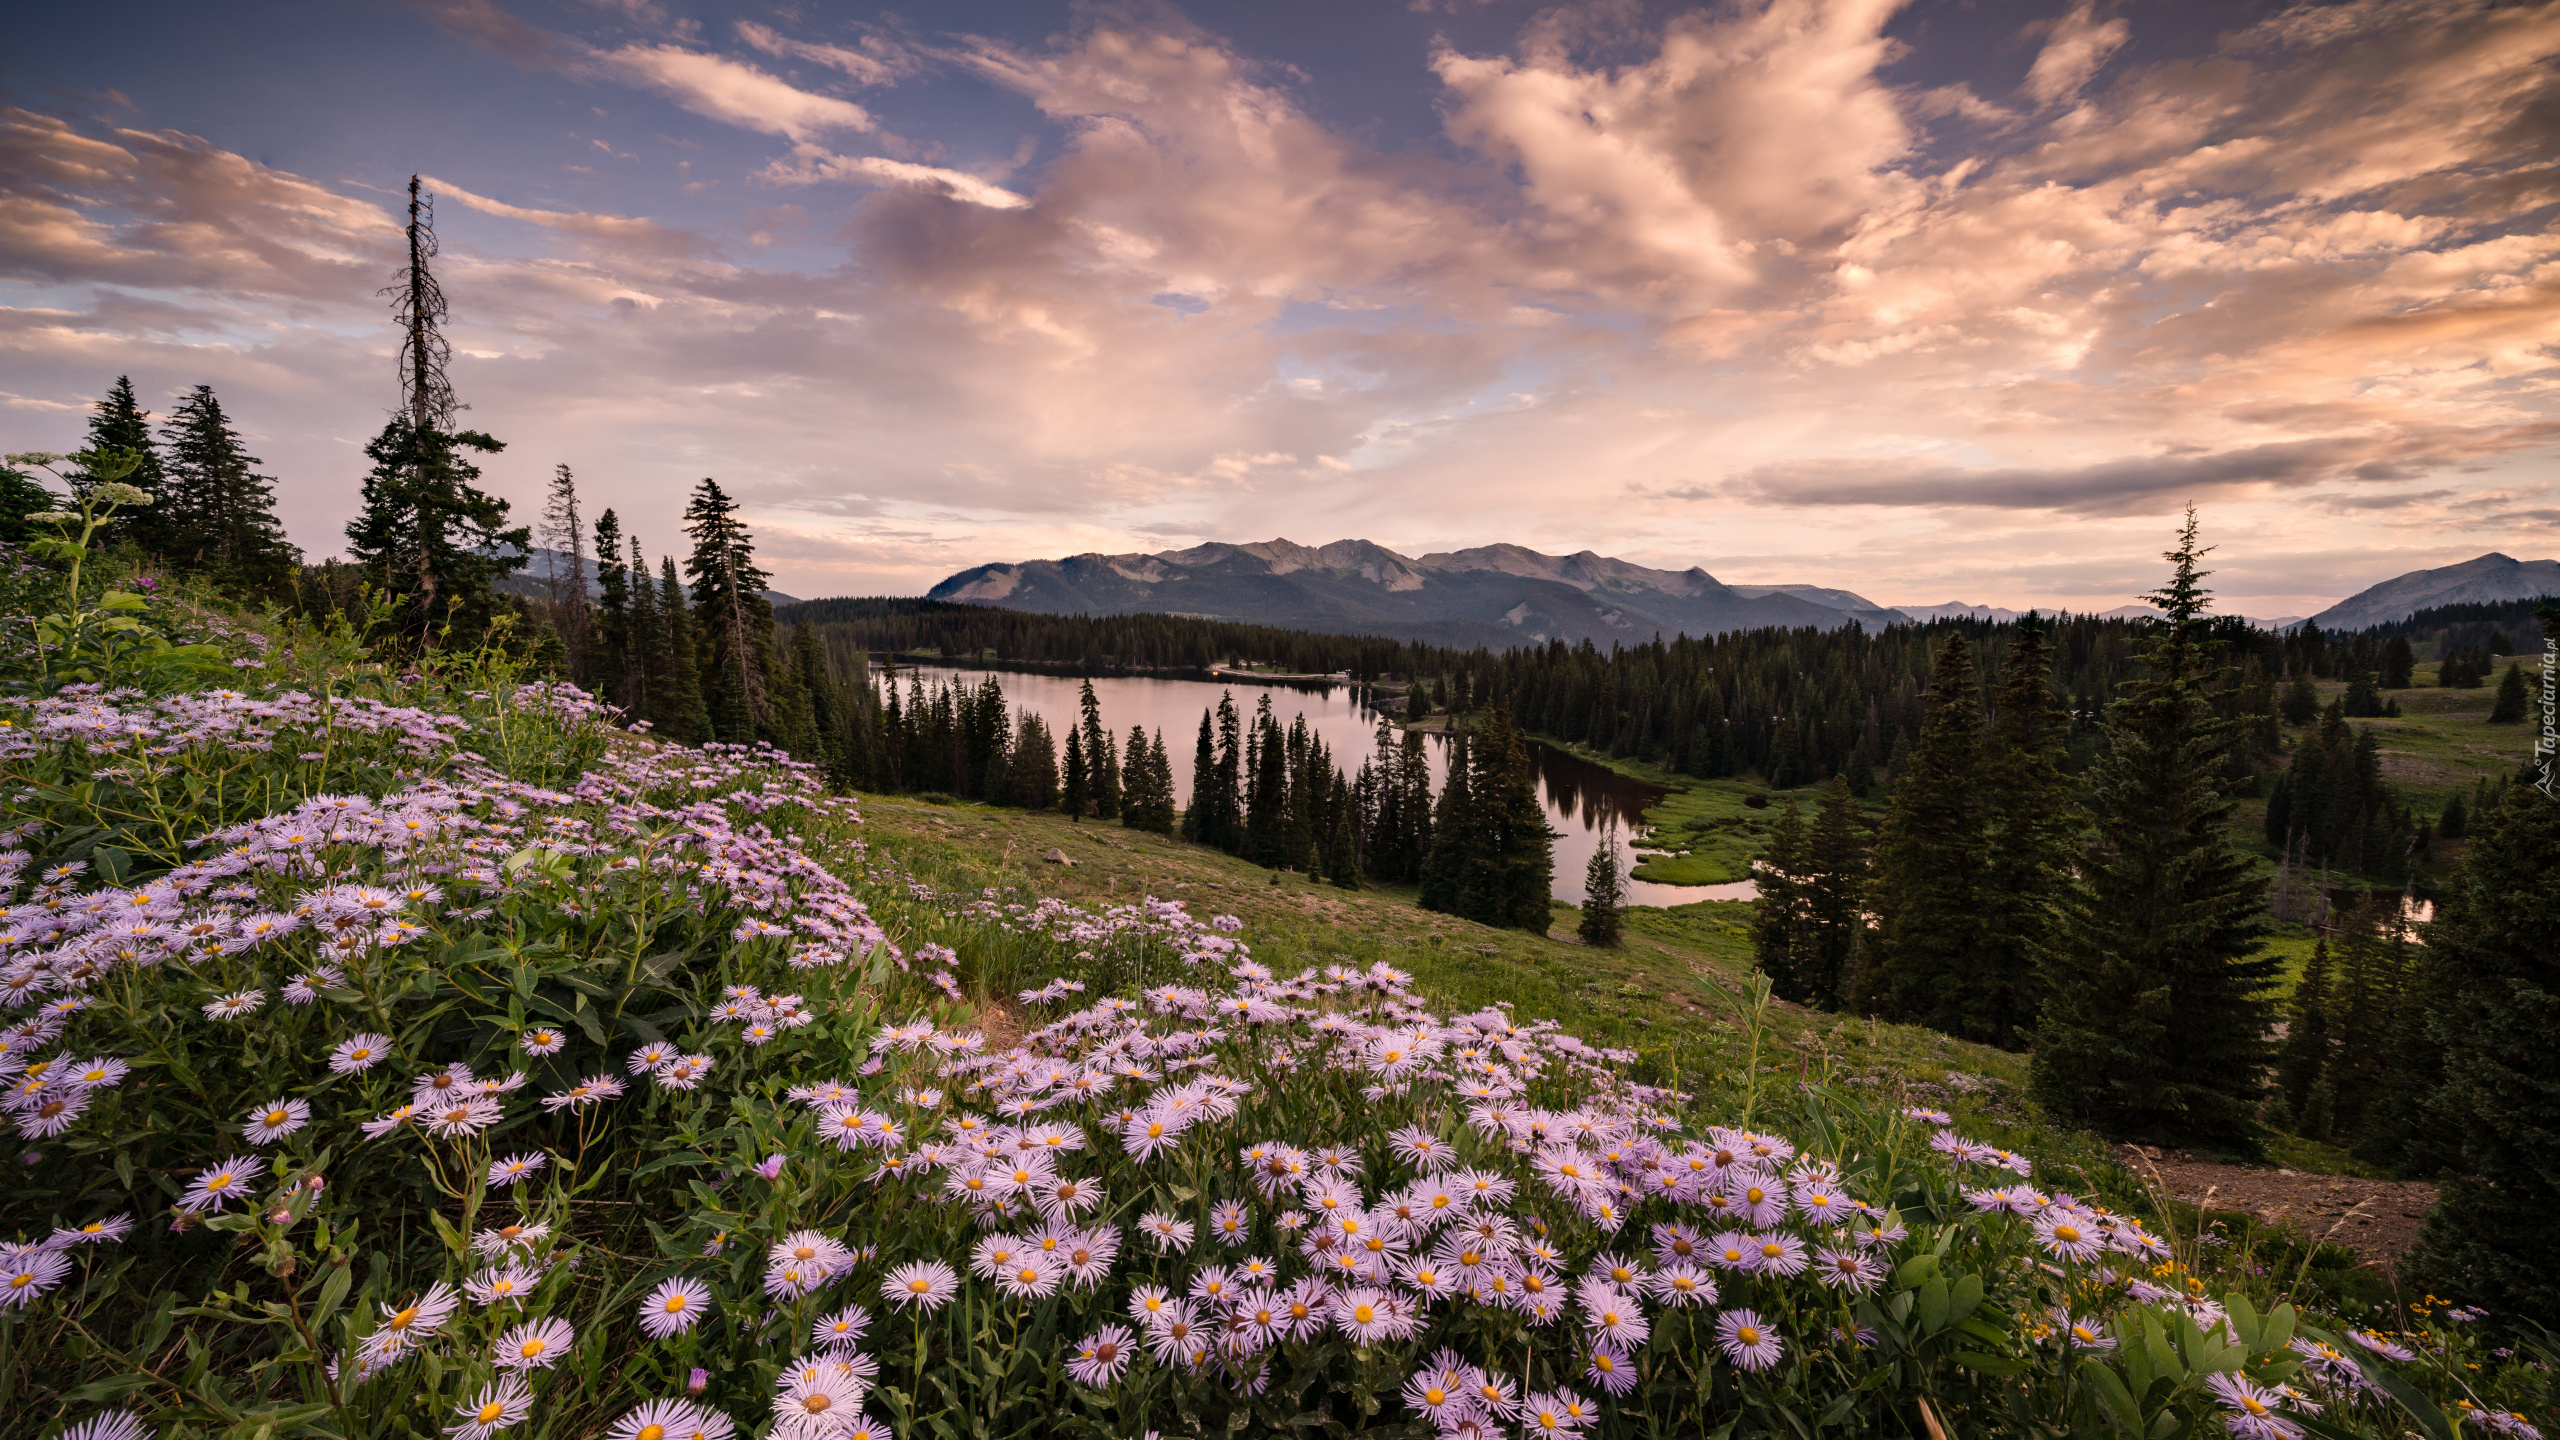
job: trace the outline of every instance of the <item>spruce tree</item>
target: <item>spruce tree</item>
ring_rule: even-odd
[[[1821,805],[1804,838],[1802,896],[1806,929],[1797,972],[1805,1003],[1838,1010],[1849,1001],[1863,956],[1866,922],[1864,907],[1870,881],[1869,845],[1864,823],[1846,778],[1836,775],[1826,788]]]
[[[300,565],[300,552],[288,542],[275,515],[272,478],[255,473],[262,461],[248,454],[209,384],[197,386],[173,414],[161,432],[165,452],[160,504],[150,508],[168,512],[153,519],[161,552],[177,563],[206,573],[229,585],[264,594],[279,594],[290,588]]]
[[[1454,733],[1449,740],[1448,770],[1433,818],[1432,843],[1420,880],[1419,906],[1442,913],[1457,913],[1461,889],[1478,858],[1477,847],[1479,839],[1471,793],[1471,767],[1466,736]]]
[[[53,526],[35,524],[24,519],[29,515],[60,509],[61,500],[26,471],[0,464],[0,543],[16,545],[35,539],[53,537],[57,532]]]
[[[1083,753],[1087,774],[1085,787],[1087,798],[1098,818],[1109,820],[1119,817],[1121,802],[1121,767],[1115,751],[1113,738],[1101,720],[1098,701],[1089,679],[1082,682],[1080,701]]]
[[[2446,839],[2459,839],[2465,836],[2467,824],[2467,814],[2462,795],[2458,792],[2449,798],[2436,823],[2436,835]]]
[[[624,559],[619,517],[609,506],[593,522],[600,592],[585,665],[589,689],[607,703],[627,706],[626,683],[632,669],[630,628],[634,582],[643,587],[652,583],[645,567],[636,572]]]
[[[586,579],[585,536],[573,472],[565,462],[557,465],[545,508],[541,538],[548,553],[545,569],[546,600],[553,620],[573,660],[573,668],[581,677],[588,650],[591,613]]]
[[[2405,636],[2394,635],[2383,648],[2380,664],[2380,684],[2384,690],[2406,689],[2412,685],[2415,662],[2414,652]]]
[[[1053,738],[1042,718],[1025,708],[1020,713],[1010,752],[1010,803],[1035,811],[1051,809],[1058,804],[1059,761]]]
[[[1460,880],[1458,913],[1481,923],[1545,934],[1552,923],[1552,838],[1538,794],[1535,771],[1524,741],[1504,708],[1493,708],[1472,752],[1471,798],[1477,859]]]
[[[1207,828],[1216,810],[1217,767],[1212,715],[1205,707],[1196,743],[1191,794],[1181,817],[1181,836],[1195,843],[1216,844]]]
[[[2002,975],[1996,967],[2007,958],[1993,949],[1982,923],[1991,862],[1981,759],[1982,725],[1972,645],[1955,633],[1939,649],[1926,698],[1928,708],[1906,773],[1897,783],[1874,850],[1868,903],[1877,920],[1858,997],[1862,1009],[1891,1020],[1928,1026],[1967,1039],[1988,1042],[1998,1028],[1988,1004],[1996,999],[2003,1014],[2019,978]]]
[[[1359,850],[1358,830],[1352,804],[1345,803],[1335,806],[1331,837],[1326,851],[1330,880],[1337,889],[1354,890],[1360,889],[1360,877],[1363,866]]]
[[[2289,1109],[2298,1117],[2304,1113],[2313,1083],[2326,1071],[2331,1055],[2328,1015],[2331,962],[2326,936],[2318,939],[2292,997],[2287,1022],[2287,1032],[2276,1061],[2274,1084]]]
[[[1982,941],[1964,1005],[1973,1035],[2003,1048],[2017,1048],[2034,1022],[2039,976],[2050,956],[2058,904],[2072,876],[2078,819],[2071,778],[2064,769],[2066,720],[2052,699],[2052,648],[2040,617],[2030,611],[2001,662],[2001,675],[1981,767],[1985,848],[1979,922]]]
[[[2329,1072],[2336,1087],[2334,1134],[2349,1141],[2363,1131],[2368,1115],[2379,1115],[2394,1060],[2393,1052],[2408,1005],[2408,953],[2398,895],[2387,897],[2369,892],[2358,897],[2339,918],[2330,1025],[2335,1041]]]
[[[1124,750],[1125,786],[1120,809],[1124,827],[1166,835],[1173,834],[1175,823],[1172,777],[1160,738],[1151,739],[1143,727],[1133,726]]]
[[[2219,676],[2208,628],[2196,522],[2191,510],[2172,553],[2173,577],[2149,599],[2166,617],[2142,643],[2142,669],[2107,710],[2103,748],[2085,778],[2097,833],[2086,880],[2066,901],[2029,1071],[2032,1093],[2054,1116],[2123,1138],[2203,1142],[2253,1150],[2274,1009],[2268,993],[2279,967],[2261,948],[2263,885],[2227,838],[2230,802],[2220,791],[2217,774],[2246,721],[2217,718],[2209,688]]]
[[[629,561],[626,579],[628,595],[622,628],[629,665],[623,675],[620,702],[627,713],[656,720],[659,697],[672,680],[671,635],[668,630],[670,613],[659,605],[646,555],[637,535],[629,538]]]
[[[429,198],[414,174],[409,186],[408,263],[392,291],[394,318],[403,335],[399,365],[402,407],[365,450],[374,467],[362,483],[360,515],[347,526],[350,555],[377,585],[403,599],[403,629],[413,629],[421,647],[432,648],[447,639],[476,644],[500,608],[493,586],[500,577],[525,566],[532,540],[529,526],[507,526],[509,504],[477,487],[481,472],[468,455],[499,453],[504,445],[483,431],[455,429],[454,417],[461,409],[444,372],[451,348],[440,333],[448,308],[430,263],[438,252]]]
[[[1223,692],[1217,709],[1218,749],[1216,762],[1215,813],[1203,829],[1214,838],[1208,842],[1230,853],[1239,853],[1243,842],[1243,815],[1242,798],[1244,751],[1240,717],[1230,692]]]
[[[2284,723],[2295,726],[2307,725],[2317,717],[2320,709],[2317,690],[2307,669],[2297,669],[2284,690],[2279,709]]]
[[[2488,724],[2516,724],[2525,721],[2527,709],[2527,689],[2520,665],[2511,663],[2507,668],[2496,693]]]
[[[1809,1003],[1814,993],[1808,956],[1812,934],[1806,829],[1798,798],[1791,795],[1770,825],[1765,845],[1754,866],[1755,893],[1751,930],[1755,967],[1767,976],[1774,994],[1795,1003]]]
[[[525,567],[532,541],[530,527],[509,524],[510,503],[479,488],[480,470],[468,456],[502,452],[503,444],[481,431],[447,431],[432,424],[421,428],[408,413],[395,416],[364,449],[373,466],[362,482],[360,514],[347,527],[349,555],[373,582],[401,598],[401,628],[425,646],[476,643],[503,605],[494,588],[498,578]]]
[[[1066,740],[1062,767],[1061,806],[1069,818],[1080,822],[1090,806],[1089,784],[1090,776],[1083,746],[1081,726],[1070,724],[1066,728]]]
[[[96,455],[125,450],[139,456],[141,462],[120,480],[150,493],[154,503],[126,507],[109,526],[108,534],[129,541],[148,555],[167,555],[179,537],[166,512],[166,479],[163,457],[151,431],[151,414],[140,406],[129,376],[120,375],[105,398],[93,404],[85,451]],[[68,477],[74,489],[84,494],[97,481],[83,470]]]
[[[1583,899],[1577,935],[1587,945],[1609,948],[1619,947],[1622,937],[1623,862],[1614,827],[1604,834],[1602,844],[1593,854],[1586,868]]]
[[[701,686],[700,648],[672,556],[662,557],[656,609],[667,635],[667,666],[651,689],[657,732],[684,743],[698,743],[711,737],[709,714]],[[645,570],[635,577],[638,585],[647,584]]]
[[[700,657],[703,690],[714,739],[741,745],[762,738],[778,740],[766,661],[771,647],[772,612],[763,595],[770,577],[754,563],[752,537],[737,513],[738,506],[712,478],[706,477],[697,487],[685,513],[685,530],[695,544],[684,570],[692,592],[692,613]]]
[[[2495,801],[2475,809],[2470,842],[2427,929],[2421,1030],[2435,1057],[2425,1117],[2455,1149],[2456,1169],[2399,1272],[2404,1288],[2486,1307],[2495,1315],[2560,1327],[2560,1231],[2550,1220],[2560,1209],[2560,1085],[2553,1078],[2552,1036],[2560,1030],[2560,846],[2560,804],[2545,787],[2548,776],[2529,764]],[[2560,643],[2560,612],[2541,610],[2545,632]]]

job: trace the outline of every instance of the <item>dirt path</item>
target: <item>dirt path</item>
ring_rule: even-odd
[[[2413,1244],[2425,1215],[2435,1202],[2438,1187],[2430,1183],[2381,1181],[2191,1159],[2181,1152],[2124,1145],[2119,1154],[2137,1173],[2153,1174],[2175,1198],[2216,1210],[2247,1213],[2264,1225],[2289,1225],[2310,1239],[2338,1244],[2388,1271]]]

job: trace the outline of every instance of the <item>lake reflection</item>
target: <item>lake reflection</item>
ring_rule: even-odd
[[[1348,685],[1293,687],[1106,676],[1092,680],[1104,723],[1123,745],[1133,724],[1161,733],[1174,772],[1177,804],[1187,804],[1201,716],[1225,689],[1247,717],[1266,693],[1282,727],[1301,714],[1348,777],[1374,752],[1378,714],[1361,701],[1359,688]],[[1664,791],[1549,746],[1532,744],[1541,798],[1554,839],[1553,895],[1578,905],[1589,860],[1610,828],[1618,832],[1622,853],[1642,827],[1642,813],[1660,800]],[[993,672],[1013,709],[1030,708],[1059,736],[1080,718],[1081,679],[1028,673]],[[1751,899],[1752,882],[1712,886],[1678,886],[1628,879],[1622,883],[1628,904],[1675,905],[1710,899]],[[974,687],[990,672],[902,666],[898,680],[903,693],[909,673],[921,675],[929,689],[958,674]],[[1435,789],[1445,781],[1449,737],[1433,735],[1427,747]]]

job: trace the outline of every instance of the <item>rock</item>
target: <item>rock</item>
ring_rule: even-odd
[[[1062,850],[1054,847],[1045,852],[1041,857],[1043,861],[1048,863],[1072,866],[1078,863]]]

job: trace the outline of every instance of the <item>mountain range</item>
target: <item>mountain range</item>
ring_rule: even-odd
[[[2309,618],[2323,630],[2357,630],[2401,620],[2422,609],[2465,603],[2492,603],[2560,595],[2560,560],[2522,561],[2494,552],[2455,565],[2406,573],[2366,589]]]
[[[1768,627],[1882,627],[1960,616],[2002,621],[2018,618],[2019,610],[1960,602],[1884,605],[1849,590],[1805,584],[1727,585],[1698,567],[1677,571],[1651,568],[1587,551],[1561,557],[1507,544],[1409,556],[1357,538],[1311,547],[1284,538],[1247,544],[1207,543],[1186,549],[987,564],[956,573],[931,588],[927,598],[1049,613],[1168,613],[1339,633],[1383,634],[1440,644],[1501,648],[1549,640],[1640,643],[1659,635],[1702,635]],[[2406,574],[2367,589],[2312,618],[2324,629],[2357,629],[2398,620],[2426,606],[2560,594],[2560,560],[2523,562],[2492,553],[2458,565]],[[2107,618],[2144,618],[2157,612],[2138,602],[2103,612]],[[2263,629],[2289,629],[2302,617],[2251,617]]]

